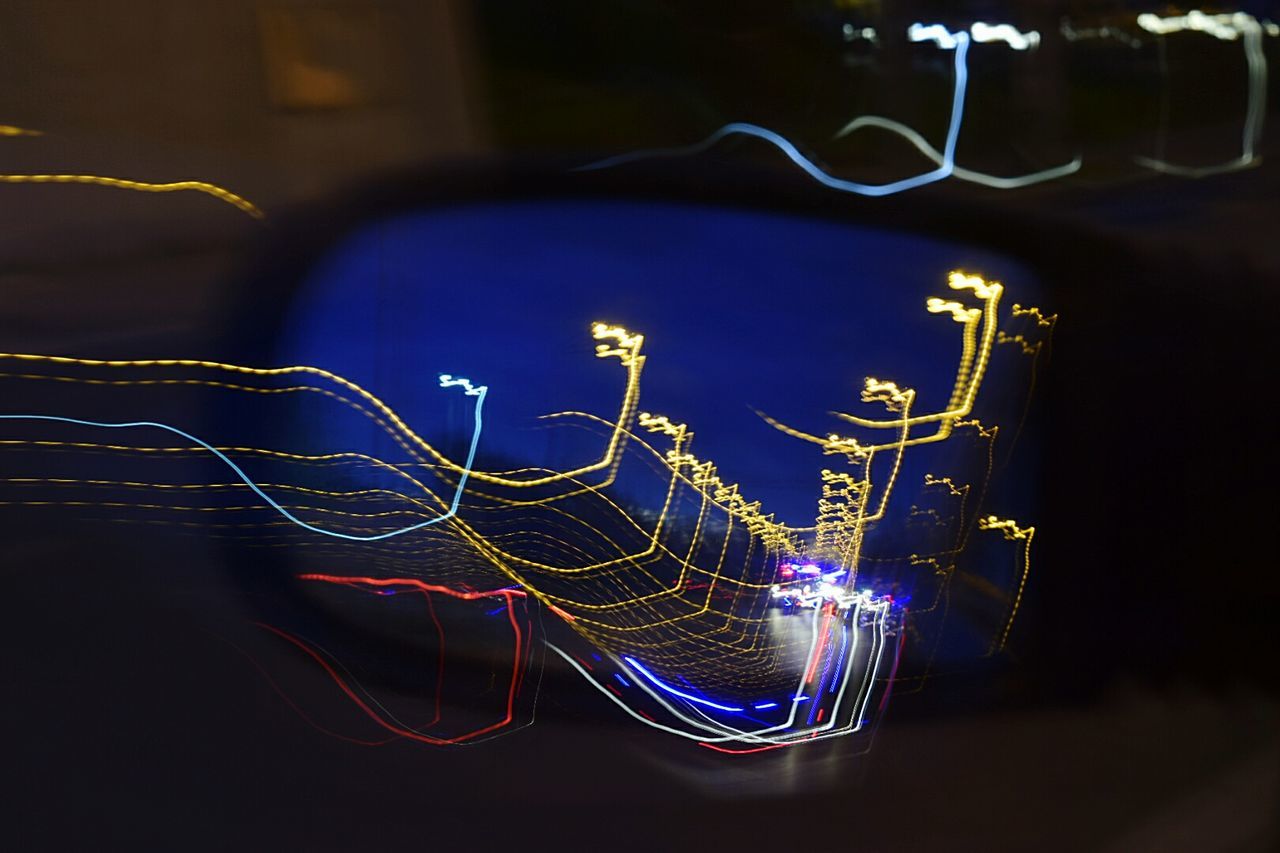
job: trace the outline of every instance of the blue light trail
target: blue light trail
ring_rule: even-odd
[[[834,137],[839,138],[865,127],[876,127],[899,135],[936,164],[935,170],[880,186],[835,178],[801,153],[794,144],[773,130],[752,123],[736,122],[726,124],[701,142],[688,146],[637,151],[607,158],[579,167],[573,171],[587,171],[613,167],[642,159],[691,156],[708,150],[723,138],[732,135],[752,136],[772,144],[817,182],[834,190],[872,197],[881,197],[917,188],[949,177],[998,189],[1012,189],[1061,177],[1078,171],[1083,163],[1080,157],[1060,166],[1017,177],[1000,177],[959,167],[955,162],[955,150],[963,121],[968,79],[967,55],[971,40],[968,32],[950,33],[940,26],[926,27],[915,25],[910,32],[911,41],[933,40],[941,50],[954,50],[954,85],[947,136],[941,151],[930,144],[919,132],[904,124],[879,116],[860,116],[844,126]]]
[[[648,671],[632,657],[627,656],[623,658],[631,667],[644,676],[656,686],[665,691],[686,700],[727,712],[738,713],[743,712],[745,708],[727,706],[707,699],[683,692],[669,686]]]
[[[842,625],[842,639],[840,652],[837,661],[837,667],[831,683],[831,687],[828,693],[834,693],[840,680],[840,674],[843,666],[845,653],[849,634],[847,625]]]

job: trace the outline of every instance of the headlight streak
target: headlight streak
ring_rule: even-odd
[[[650,673],[632,657],[625,655],[622,659],[633,669],[642,675],[658,687],[671,694],[686,700],[731,713],[739,713],[745,711],[745,708],[727,706],[680,691],[667,685]]]
[[[834,693],[840,677],[841,670],[845,660],[845,653],[848,643],[849,632],[847,623],[842,622],[841,626],[842,638],[841,647],[837,661],[837,668],[832,680],[829,692]]]
[[[813,179],[834,190],[872,197],[885,196],[913,189],[951,177],[997,189],[1014,189],[1066,176],[1080,170],[1083,160],[1078,156],[1066,164],[1017,177],[999,177],[963,168],[955,164],[955,149],[963,122],[968,76],[967,54],[971,40],[983,42],[1002,42],[1015,50],[1026,50],[1039,44],[1039,34],[1034,31],[1022,33],[1009,25],[988,25],[980,22],[973,25],[972,32],[952,32],[942,25],[913,24],[908,31],[908,39],[913,42],[932,41],[940,50],[954,50],[954,81],[947,135],[942,150],[935,148],[915,129],[894,120],[879,116],[859,116],[844,126],[832,137],[838,139],[865,127],[874,127],[899,135],[937,165],[934,170],[909,178],[881,185],[866,184],[834,177],[800,152],[794,144],[776,132],[752,123],[734,122],[723,126],[701,142],[689,146],[639,151],[607,158],[575,169],[581,171],[610,168],[643,159],[692,156],[706,151],[729,135],[746,135],[766,141],[782,152]]]
[[[248,487],[281,515],[302,529],[336,538],[360,542],[372,542],[390,538],[437,524],[455,516],[465,488],[467,475],[464,470],[447,512],[433,519],[380,534],[361,536],[319,528],[298,518],[267,493],[245,473],[243,469],[222,451],[202,439],[173,426],[152,421],[102,422],[68,417],[38,414],[0,414],[0,419],[57,422],[89,427],[111,429],[153,428],[166,431],[193,442],[208,451],[228,467]],[[442,387],[462,386],[465,394],[476,397],[473,432],[466,467],[468,471],[473,463],[483,426],[482,409],[487,390],[486,386],[473,387],[468,380],[442,375],[439,380]]]
[[[835,645],[829,642],[829,635],[827,631],[827,626],[824,622],[823,643],[819,654],[823,658],[821,675],[815,689],[815,696],[820,699],[830,671],[830,667],[835,650]],[[822,708],[820,701],[813,701],[810,706],[810,711],[806,723],[810,726],[814,724],[816,716]],[[827,649],[831,650],[824,655],[822,651]],[[829,622],[830,613],[827,618]]]
[[[717,746],[709,739],[699,744],[723,752],[746,753],[845,736],[861,731],[870,721],[866,715],[867,707],[879,675],[880,665],[885,643],[888,609],[876,613],[872,634],[873,643],[868,664],[864,669],[860,690],[848,723],[839,728],[835,727],[838,712],[849,682],[852,666],[846,668],[844,678],[840,683],[840,690],[832,706],[832,714],[829,722],[820,726],[797,731],[791,739],[764,739],[768,746],[752,749],[727,749]],[[885,681],[883,705],[892,687],[892,678]],[[808,701],[813,697],[797,695],[792,702]],[[851,662],[858,643],[856,635],[849,657]]]
[[[682,701],[688,708],[683,712],[642,680],[635,684],[687,728],[679,728],[661,723],[643,714],[606,689],[571,656],[553,644],[547,644],[598,690],[634,718],[649,726],[711,747],[730,742],[765,744],[768,748],[795,745],[855,733],[867,725],[866,710],[879,675],[891,605],[887,601],[862,605],[842,615],[842,636],[847,639],[847,621],[857,624],[865,605],[872,611],[872,649],[848,722],[837,727],[838,717],[853,669],[852,662],[858,648],[857,631],[846,658],[845,643],[841,643],[840,660],[843,670],[837,668],[829,690],[824,691],[828,673],[824,670],[818,693],[836,694],[828,722],[814,726],[814,718],[827,710],[816,701],[810,706],[807,725],[796,728],[800,705],[815,698],[804,694],[804,677],[798,684],[789,701],[788,717],[784,722],[753,730],[741,729],[708,715],[699,705],[733,715],[744,715],[746,707],[728,706],[674,689],[655,678],[630,657],[613,659],[617,666],[627,665],[646,676],[651,684]],[[815,663],[820,656],[818,615],[814,612],[810,656]],[[753,710],[771,710],[781,705],[775,701],[747,703]],[[754,752],[755,749],[719,749],[731,753]],[[687,729],[696,729],[715,735],[711,737]]]
[[[688,739],[699,740],[705,739],[705,735],[683,731],[666,725],[644,716],[608,692],[582,667],[568,654],[553,644],[547,643],[549,647],[563,658],[594,686],[622,708],[629,714],[653,727]],[[723,729],[723,725],[717,728],[708,727],[682,714],[678,711],[644,681],[635,681],[636,686],[675,717],[684,720],[690,725],[719,735]],[[756,735],[783,730],[793,724],[797,712],[794,702],[789,702],[789,718],[781,724],[755,732]],[[813,654],[818,639],[815,620],[810,642],[809,655]],[[793,698],[799,695],[804,684],[800,683],[793,694]],[[728,740],[734,739],[733,734],[721,738]],[[622,662],[613,657],[615,664],[622,666]]]

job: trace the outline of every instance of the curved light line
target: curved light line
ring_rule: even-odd
[[[619,155],[576,168],[572,171],[591,171],[614,167],[643,159],[692,156],[707,150],[720,140],[731,135],[747,135],[766,141],[778,149],[817,182],[834,190],[872,197],[880,197],[915,188],[947,177],[949,171],[945,166],[911,178],[883,185],[870,185],[837,178],[826,172],[800,152],[793,143],[773,130],[750,123],[734,122],[724,126],[702,141],[693,145],[673,148],[651,149]]]
[[[970,39],[968,33],[948,33],[947,42],[938,42],[940,49],[955,49],[955,79],[950,120],[943,151],[935,148],[914,128],[882,116],[860,116],[843,127],[833,138],[839,138],[863,127],[877,127],[901,136],[936,164],[937,168],[929,172],[885,185],[869,185],[837,178],[824,171],[801,153],[794,144],[774,131],[754,124],[740,122],[728,123],[700,142],[689,146],[643,150],[615,156],[576,168],[571,171],[586,171],[613,167],[641,159],[692,156],[708,150],[725,137],[737,134],[756,137],[772,144],[815,180],[833,189],[869,196],[884,196],[915,188],[953,176],[957,179],[997,189],[1015,189],[1059,178],[1079,171],[1083,161],[1079,155],[1062,165],[1015,177],[1001,177],[964,168],[955,164],[955,150],[962,125],[968,76],[967,55]]]
[[[61,416],[34,414],[0,414],[0,419],[49,421],[101,428],[120,429],[149,427],[168,431],[204,448],[229,467],[248,487],[288,520],[309,531],[345,540],[367,542],[387,539],[437,524],[456,515],[475,456],[482,429],[482,408],[488,386],[471,387],[465,380],[453,380],[448,376],[440,378],[444,387],[450,387],[444,383],[462,385],[467,389],[464,393],[477,398],[474,413],[474,427],[466,465],[461,475],[448,511],[439,517],[385,533],[363,536],[326,530],[310,524],[296,517],[261,488],[228,456],[204,440],[173,426],[151,421],[117,422],[102,422]]]
[[[850,665],[844,668],[843,679],[838,674],[833,680],[833,687],[839,687],[832,710],[831,720],[819,726],[786,731],[796,720],[798,703],[811,697],[801,696],[800,684],[791,699],[789,718],[781,724],[751,731],[737,729],[715,720],[695,708],[691,709],[707,722],[702,723],[678,711],[642,680],[637,680],[636,685],[667,710],[690,727],[716,733],[717,737],[708,737],[675,728],[639,714],[619,697],[611,694],[565,652],[551,643],[545,643],[603,695],[629,715],[648,726],[707,745],[732,742],[766,744],[766,748],[795,745],[854,733],[861,730],[865,724],[864,715],[878,674],[886,627],[887,610],[877,609],[871,659],[868,663],[853,711],[847,723],[837,728],[837,722],[853,669],[851,663],[859,644],[857,631],[852,632],[853,648],[849,654]],[[656,684],[682,698],[729,710],[724,706],[684,694],[654,680]],[[856,624],[860,605],[852,613],[852,621]],[[625,658],[627,663],[635,667],[635,659]],[[765,736],[775,732],[781,733],[773,737]],[[817,642],[816,630],[811,640]],[[777,703],[764,703],[775,708]]]
[[[1062,177],[1077,172],[1082,166],[1082,157],[1076,156],[1073,160],[1063,165],[1015,177],[1001,177],[971,170],[952,163],[952,175],[957,179],[998,189],[1014,189]],[[894,120],[879,116],[861,116],[851,121],[835,134],[833,138],[840,138],[864,127],[876,127],[898,135],[910,142],[921,153],[940,166],[945,163],[944,153],[933,147],[916,129]]]
[[[233,206],[256,219],[264,219],[265,215],[261,209],[248,200],[218,185],[203,181],[191,180],[157,183],[108,176],[77,174],[0,174],[0,182],[13,184],[34,183],[87,184],[146,192],[161,193],[191,190],[203,193]]]
[[[1255,167],[1261,164],[1261,158],[1254,156],[1241,156],[1222,164],[1199,167],[1182,166],[1164,161],[1143,156],[1134,156],[1133,160],[1136,164],[1153,171],[1174,176],[1195,179],[1231,173]]]
[[[966,57],[970,41],[967,33],[957,33],[955,37],[955,75],[950,122],[941,162],[937,168],[923,174],[882,185],[863,184],[834,177],[801,153],[793,143],[774,131],[751,123],[735,122],[723,126],[701,142],[689,146],[638,151],[607,158],[576,168],[571,171],[589,171],[617,166],[638,160],[662,157],[682,157],[701,153],[729,135],[738,134],[756,137],[773,145],[816,181],[832,189],[866,196],[881,197],[912,189],[944,179],[952,174],[954,167],[954,151],[963,119],[964,101],[968,77]]]
[[[794,702],[789,703],[788,718],[781,723],[748,733],[703,716],[711,725],[701,723],[678,710],[643,680],[637,680],[636,685],[673,716],[690,726],[717,735],[711,738],[689,733],[681,733],[686,737],[697,740],[720,742],[746,739],[754,741],[769,740],[760,736],[767,734],[784,731],[795,723],[798,710]],[[813,656],[818,641],[817,622],[817,614],[815,610],[811,621],[810,644],[806,657]],[[792,696],[798,695],[803,687],[802,673]],[[671,731],[678,731],[664,726],[658,727]],[[594,684],[594,680],[586,676]]]
[[[746,708],[726,706],[707,699],[680,691],[666,684],[652,674],[633,658],[628,656],[623,658],[630,666],[666,692],[692,702],[708,706],[723,711],[737,713],[744,712]]]

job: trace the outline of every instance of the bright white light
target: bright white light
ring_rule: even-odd
[[[877,41],[877,33],[875,29],[871,27],[865,27],[857,30],[852,24],[846,23],[841,28],[846,41],[852,41],[859,38],[863,40],[872,41]]]
[[[911,42],[933,41],[940,49],[954,49],[959,45],[958,33],[953,33],[941,24],[935,24],[926,26],[918,22],[912,24],[908,30],[908,37]]]
[[[1189,30],[1202,32],[1222,40],[1235,41],[1241,34],[1259,28],[1257,20],[1247,13],[1241,12],[1208,15],[1196,9],[1185,15],[1164,17],[1151,13],[1138,14],[1137,23],[1139,27],[1154,34],[1163,35]]]
[[[1037,47],[1040,41],[1040,35],[1038,31],[1023,32],[1008,24],[988,24],[984,22],[975,22],[969,29],[973,41],[982,43],[1003,42],[1015,50],[1028,50]],[[962,31],[952,32],[940,24],[925,25],[914,22],[908,30],[908,39],[913,42],[933,41],[940,49],[956,49]]]
[[[1038,31],[1032,30],[1025,33],[1008,24],[999,24],[993,25],[982,22],[975,22],[970,29],[974,42],[986,43],[998,41],[1002,41],[1015,50],[1026,50],[1033,49],[1040,44],[1040,35]]]

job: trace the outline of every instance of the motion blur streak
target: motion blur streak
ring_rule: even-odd
[[[233,206],[256,219],[262,219],[266,216],[260,208],[248,200],[222,187],[208,182],[191,180],[157,183],[97,175],[71,174],[0,174],[0,182],[13,184],[26,183],[84,184],[154,193],[182,191],[194,191],[203,193]],[[20,133],[7,133],[2,135],[36,135],[32,132],[14,128]]]
[[[1242,12],[1208,15],[1198,11],[1192,11],[1186,15],[1162,17],[1151,12],[1138,15],[1137,22],[1142,29],[1162,37],[1181,32],[1200,32],[1224,41],[1242,39],[1248,74],[1247,105],[1243,126],[1240,156],[1221,164],[1201,167],[1192,167],[1173,164],[1159,157],[1134,157],[1137,163],[1153,170],[1183,177],[1197,178],[1226,173],[1254,166],[1260,161],[1256,151],[1261,141],[1265,114],[1268,67],[1262,44],[1264,28],[1254,16]],[[1168,129],[1161,127],[1162,136]]]
[[[34,414],[0,414],[0,419],[62,422],[76,425],[111,429],[152,428],[164,430],[193,442],[210,452],[233,471],[241,481],[279,513],[297,526],[316,533],[352,541],[371,542],[394,537],[439,523],[455,516],[466,486],[466,472],[460,479],[448,511],[436,518],[383,533],[363,536],[322,529],[299,519],[267,493],[245,473],[243,469],[220,450],[207,442],[178,428],[156,422],[144,421],[108,423],[58,416]],[[466,466],[467,472],[473,463],[482,429],[482,408],[487,386],[473,388],[467,380],[441,375],[441,387],[461,386],[467,389],[463,392],[477,397],[474,413],[474,429]]]
[[[1063,177],[1079,170],[1083,161],[1079,156],[1062,165],[1015,177],[1000,177],[960,167],[955,162],[955,149],[962,126],[968,78],[968,52],[972,36],[966,31],[952,32],[940,24],[929,25],[913,24],[908,31],[908,39],[913,42],[932,41],[939,49],[954,50],[954,76],[951,110],[946,139],[941,150],[933,146],[916,130],[902,123],[880,116],[859,116],[835,133],[834,138],[841,138],[863,128],[877,128],[899,135],[937,165],[934,170],[909,178],[881,185],[864,184],[835,177],[800,152],[796,145],[773,130],[745,122],[728,123],[702,141],[689,146],[633,152],[604,159],[578,168],[582,171],[609,168],[644,159],[692,156],[706,151],[728,136],[743,135],[760,139],[774,146],[813,179],[834,190],[872,197],[886,196],[913,189],[951,177],[997,189],[1014,189]],[[1039,33],[1021,33],[1008,25],[974,23],[972,41],[1001,42],[1016,50],[1025,50],[1039,43]]]

